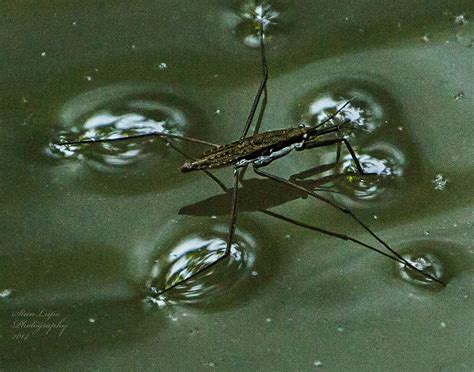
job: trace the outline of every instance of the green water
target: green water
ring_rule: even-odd
[[[268,100],[261,130],[295,126],[309,101],[322,91],[355,88],[370,92],[382,105],[387,122],[359,144],[362,148],[388,143],[404,155],[403,175],[388,185],[378,198],[364,202],[338,197],[400,252],[434,252],[443,265],[447,288],[436,291],[401,279],[393,262],[349,243],[312,232],[256,212],[241,213],[238,224],[256,261],[251,268],[229,275],[223,267],[210,279],[220,290],[208,293],[198,305],[185,305],[176,294],[175,303],[162,308],[143,303],[153,263],[184,236],[208,234],[214,225],[225,226],[226,198],[218,199],[217,213],[209,202],[200,217],[178,214],[179,209],[221,194],[219,187],[201,174],[180,174],[181,156],[161,145],[147,146],[139,160],[126,167],[102,170],[100,157],[94,149],[85,150],[84,158],[57,159],[46,154],[49,142],[84,116],[131,96],[162,102],[186,114],[185,134],[217,143],[227,143],[239,137],[260,78],[259,52],[244,45],[234,31],[239,1],[182,1],[48,2],[6,1],[2,3],[0,132],[1,180],[0,290],[5,290],[0,301],[0,368],[15,370],[186,370],[310,370],[319,367],[329,370],[470,370],[474,368],[473,238],[472,185],[473,181],[474,47],[467,46],[474,37],[473,1],[354,1],[349,5],[342,1],[279,1],[273,5],[281,12],[280,23],[266,48],[269,65]],[[293,200],[275,185],[261,183],[244,192],[251,207],[273,196],[288,201],[270,210],[281,214],[370,242],[369,236],[342,214],[309,198]],[[316,151],[309,153],[296,153],[269,167],[268,171],[287,176],[312,167],[319,158]],[[438,174],[448,181],[444,190],[436,190],[433,181]],[[231,184],[231,169],[215,172],[227,185]],[[203,149],[198,145],[177,145],[195,155]],[[34,323],[58,327],[49,330],[28,327]],[[467,23],[456,22],[455,17],[466,13]]]

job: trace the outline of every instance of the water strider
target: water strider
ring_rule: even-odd
[[[286,179],[262,170],[267,165],[293,151],[300,151],[333,145],[337,145],[336,164],[339,163],[342,144],[346,147],[360,175],[371,175],[365,173],[355,153],[342,131],[350,125],[349,121],[339,123],[332,120],[349,104],[350,100],[343,105],[332,115],[318,125],[310,127],[303,126],[259,133],[260,123],[264,112],[266,100],[266,86],[268,78],[268,70],[265,53],[265,23],[257,16],[257,30],[259,35],[262,70],[262,78],[248,116],[240,139],[229,144],[220,145],[197,139],[164,132],[154,132],[123,137],[105,139],[95,138],[77,141],[62,142],[58,145],[73,145],[120,141],[128,141],[135,138],[155,136],[161,138],[175,150],[188,159],[180,168],[181,172],[203,171],[215,181],[227,193],[232,193],[229,225],[225,252],[213,262],[184,278],[154,293],[158,296],[184,283],[229,257],[234,238],[237,220],[239,184],[243,179],[246,169],[250,166],[257,175],[288,186],[331,206],[348,215],[364,229],[386,249],[385,251],[346,235],[323,229],[265,210],[266,214],[311,230],[351,242],[385,256],[421,275],[430,281],[445,285],[441,280],[417,267],[404,258],[394,250],[353,213],[348,209],[304,186],[294,178]],[[211,146],[210,150],[193,159],[171,143],[174,139]],[[224,167],[233,167],[233,187],[231,191],[208,170]],[[248,133],[260,104],[260,111],[252,136]]]

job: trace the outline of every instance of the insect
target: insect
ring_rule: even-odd
[[[309,229],[353,243],[376,252],[395,261],[430,280],[444,286],[441,280],[425,272],[412,264],[394,250],[349,209],[298,183],[294,178],[286,179],[263,170],[265,166],[291,153],[334,145],[337,145],[336,165],[339,161],[343,144],[351,157],[359,174],[367,175],[360,163],[355,152],[342,131],[350,124],[350,120],[341,123],[332,120],[350,103],[350,99],[332,115],[317,125],[308,127],[304,126],[263,132],[259,132],[260,122],[264,109],[264,103],[260,103],[263,96],[266,101],[266,86],[269,75],[265,52],[265,41],[264,26],[262,22],[259,27],[260,53],[262,69],[262,77],[241,136],[237,141],[223,145],[219,145],[198,139],[165,132],[154,132],[107,139],[95,138],[77,141],[62,142],[58,145],[72,145],[119,141],[129,141],[136,138],[155,136],[163,139],[174,149],[187,158],[180,170],[184,173],[195,171],[203,171],[222,187],[225,192],[230,192],[210,171],[218,168],[233,167],[233,186],[231,196],[230,217],[225,252],[213,262],[184,278],[167,286],[155,294],[159,296],[179,286],[214,266],[229,257],[235,233],[237,221],[239,184],[243,181],[244,174],[249,167],[259,176],[285,185],[320,201],[349,216],[384,247],[385,251],[346,235],[308,225],[274,213],[269,211],[265,213]],[[172,144],[173,139],[209,146],[212,148],[196,158],[192,158]],[[255,117],[260,104],[260,115],[252,135],[248,134]]]

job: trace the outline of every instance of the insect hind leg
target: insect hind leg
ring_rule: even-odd
[[[347,214],[376,240],[386,248],[390,253],[394,255],[395,260],[402,263],[407,267],[444,286],[447,286],[440,280],[418,268],[409,262],[397,252],[393,249],[354,214],[348,209],[316,193],[281,177],[268,173],[254,167],[254,172],[259,175],[287,185],[302,191],[315,198]]]

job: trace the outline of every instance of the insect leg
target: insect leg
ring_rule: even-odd
[[[341,155],[341,142],[338,142],[336,145],[336,167],[339,164]]]
[[[376,252],[384,256],[402,264],[406,264],[403,261],[391,255],[361,241],[344,234],[339,233],[324,229],[298,221],[274,212],[266,210],[260,212],[275,218],[276,218],[295,225],[314,231],[340,239],[347,241],[350,241]],[[425,275],[424,273],[421,274]]]
[[[224,259],[228,257],[231,251],[232,242],[235,234],[237,215],[238,184],[239,176],[239,170],[235,168],[234,171],[234,183],[232,199],[231,216],[229,227],[229,230],[226,242],[226,248],[224,254],[211,263],[189,276],[165,288],[161,291],[153,296],[159,296],[171,290],[206,271],[217,264]]]
[[[268,68],[265,55],[264,39],[264,35],[263,26],[260,29],[260,45],[262,68],[262,72],[263,76],[258,89],[249,113],[241,138],[242,139],[246,137],[249,129],[254,117],[257,108],[262,95],[265,91],[265,98],[267,94],[266,89],[266,85],[268,78]],[[263,115],[263,111],[261,111],[259,120],[260,122]],[[259,125],[257,125],[255,132],[257,134]],[[266,102],[266,97],[264,102]],[[264,108],[264,105],[261,106]]]
[[[324,141],[318,140],[312,140],[304,142],[301,147],[296,149],[298,151],[320,147],[322,147],[334,144],[339,144],[344,143],[350,154],[360,174],[367,175],[364,171],[355,153],[355,152],[350,144],[347,139],[343,138],[335,138],[337,139],[323,140]],[[336,164],[339,160],[338,159],[340,156],[340,147],[339,145],[337,155]]]
[[[254,166],[254,171],[260,176],[272,179],[278,182],[282,183],[300,190],[305,192],[309,195],[347,214],[365,230],[374,238],[380,243],[389,251],[393,254],[402,262],[411,269],[420,273],[434,281],[444,286],[446,285],[443,282],[429,274],[424,272],[417,268],[402,257],[399,253],[394,250],[385,242],[380,238],[364,223],[359,219],[356,215],[346,208],[316,193],[306,189],[303,187],[293,182],[287,180],[283,178],[260,170]]]

